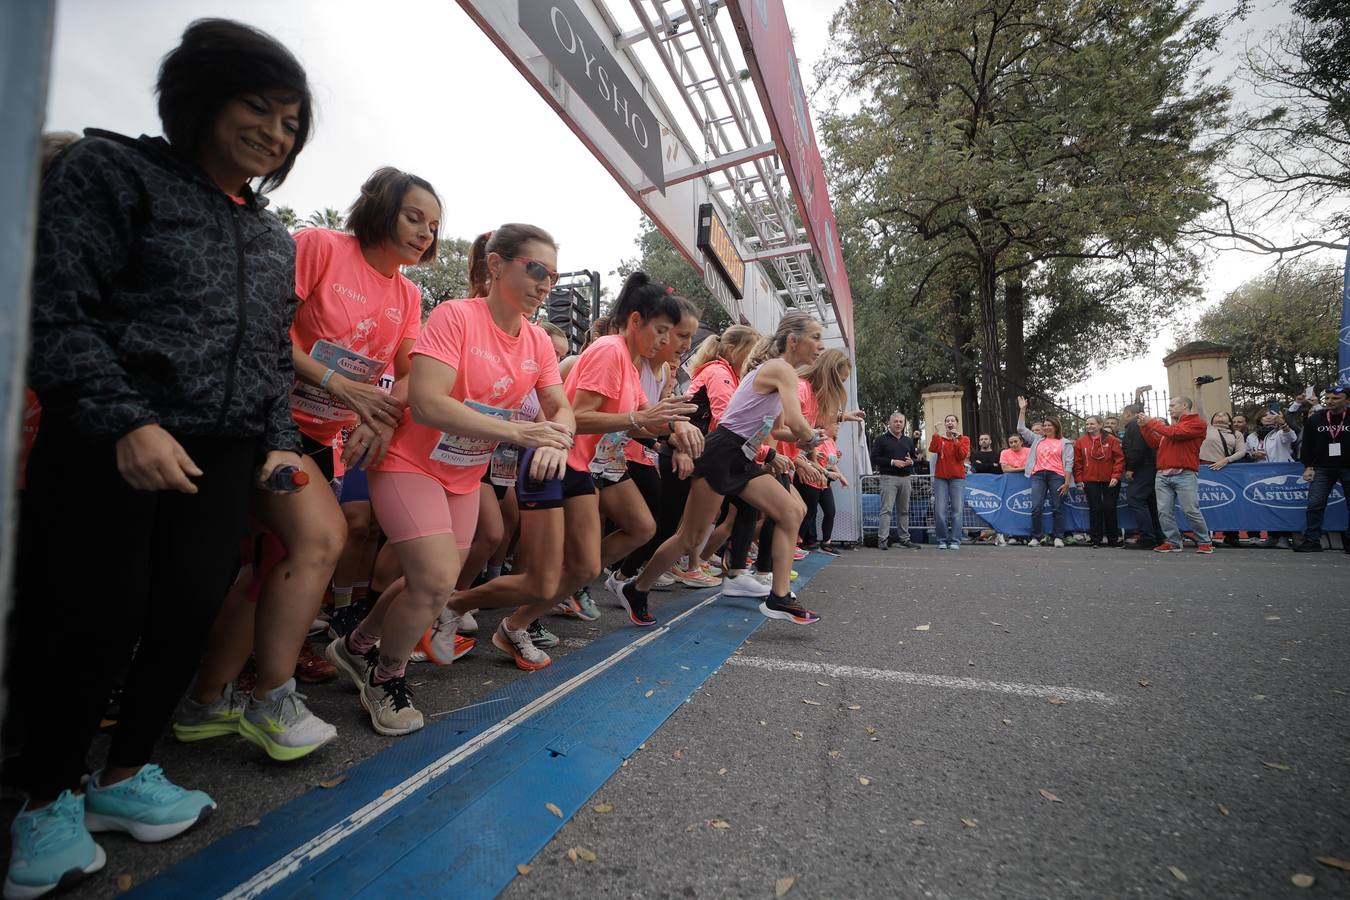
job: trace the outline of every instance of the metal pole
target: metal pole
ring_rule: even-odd
[[[26,0],[0,3],[0,170],[7,174],[0,181],[0,360],[4,361],[0,369],[0,609],[0,672],[3,668],[4,630],[12,603],[12,584],[17,516],[16,476],[28,350],[30,294],[37,192],[40,177],[41,135],[47,95],[55,0]]]

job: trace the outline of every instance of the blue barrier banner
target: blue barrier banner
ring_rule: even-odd
[[[1231,531],[1303,531],[1309,484],[1302,480],[1303,467],[1295,463],[1238,463],[1215,471],[1203,465],[1198,473],[1200,509],[1210,530]],[[1029,479],[1020,474],[991,475],[971,474],[966,478],[965,505],[998,532],[1019,536],[1032,534]],[[1079,487],[1071,488],[1064,503],[1065,531],[1082,532],[1090,531],[1087,499]],[[1323,528],[1327,531],[1344,531],[1347,527],[1347,509],[1344,494],[1338,485],[1330,495]],[[1135,527],[1133,514],[1128,510],[1123,485],[1117,511],[1120,528],[1127,530]],[[1048,498],[1044,507],[1043,530],[1050,532],[1052,510]],[[1175,511],[1178,524],[1185,528],[1185,519],[1179,508]]]

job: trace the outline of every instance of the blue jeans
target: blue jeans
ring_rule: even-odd
[[[961,540],[964,502],[964,488],[965,482],[963,478],[943,478],[933,477],[932,481],[934,502],[933,511],[938,544],[957,543]]]
[[[1062,538],[1064,534],[1063,498],[1059,492],[1065,481],[1065,477],[1054,472],[1046,470],[1038,470],[1031,475],[1031,512],[1033,537],[1038,540],[1045,536],[1043,525],[1043,508],[1047,493],[1051,499],[1053,534],[1055,538]]]
[[[1175,547],[1183,546],[1181,535],[1175,517],[1175,506],[1179,504],[1199,544],[1211,544],[1211,538],[1204,518],[1199,508],[1198,493],[1198,477],[1195,471],[1183,470],[1179,475],[1165,475],[1159,472],[1155,477],[1156,497],[1160,523],[1162,527],[1164,540]]]
[[[1323,533],[1322,529],[1325,511],[1330,494],[1338,480],[1346,497],[1350,499],[1350,468],[1317,467],[1314,471],[1314,477],[1309,488],[1304,537],[1307,541],[1319,542]],[[1350,547],[1350,529],[1343,533],[1346,547]]]

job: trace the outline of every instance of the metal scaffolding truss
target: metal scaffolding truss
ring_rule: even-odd
[[[595,5],[615,38],[616,45],[657,97],[679,96],[681,103],[672,111],[666,103],[659,104],[670,120],[665,123],[698,165],[667,174],[667,184],[702,178],[728,229],[740,237],[747,262],[757,262],[774,276],[777,296],[785,307],[804,309],[829,327],[836,319],[812,260],[813,256],[755,91],[746,89],[745,61],[724,0],[629,0],[628,9],[612,8],[619,0],[596,0]],[[665,72],[665,83],[651,77],[652,69]],[[689,132],[695,132],[702,138],[702,147],[690,141]],[[655,186],[645,185],[642,192],[655,191]]]

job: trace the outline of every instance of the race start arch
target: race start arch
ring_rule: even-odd
[[[732,319],[770,333],[787,309],[805,309],[823,323],[826,345],[846,349],[855,364],[852,298],[831,202],[783,0],[458,0],[460,5],[695,269]],[[860,426],[840,430],[841,467],[853,486],[850,502],[840,504],[834,532],[841,540],[861,540],[860,484],[867,450]],[[849,379],[849,403],[856,407],[856,379]]]
[[[698,271],[734,320],[770,331],[787,308],[808,310],[825,324],[829,344],[853,347],[852,300],[825,178],[782,0],[633,0],[623,4],[598,0],[458,0],[461,6],[566,123],[631,198]]]

